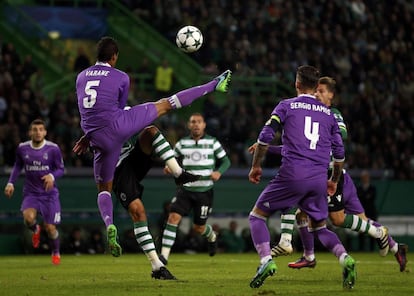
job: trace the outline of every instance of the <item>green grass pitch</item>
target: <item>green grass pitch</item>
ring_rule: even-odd
[[[287,267],[288,262],[296,260],[301,254],[276,258],[278,269],[277,274],[267,279],[262,287],[255,289],[249,288],[249,282],[254,275],[258,264],[258,257],[255,253],[241,254],[218,254],[212,258],[206,254],[171,254],[168,269],[179,279],[175,281],[167,281],[155,280],[150,277],[151,268],[149,262],[144,254],[127,254],[115,259],[109,255],[62,255],[61,266],[52,266],[49,256],[42,255],[0,256],[0,295],[5,296],[13,295],[36,296],[59,295],[96,295],[103,296],[144,295],[170,296],[177,295],[212,295],[216,296],[243,295],[309,295],[328,296],[344,294],[386,296],[414,294],[414,276],[410,269],[410,262],[406,272],[401,273],[394,257],[390,254],[384,258],[375,253],[353,253],[352,256],[356,259],[358,276],[354,289],[350,291],[342,289],[342,270],[336,258],[331,253],[317,253],[317,265],[315,269],[292,270]]]

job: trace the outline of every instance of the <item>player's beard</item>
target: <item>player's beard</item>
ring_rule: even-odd
[[[40,140],[32,139],[33,146],[37,147],[41,145],[43,143],[44,139],[43,138]]]

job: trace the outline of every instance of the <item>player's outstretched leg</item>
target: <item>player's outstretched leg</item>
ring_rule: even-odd
[[[406,268],[407,260],[408,245],[400,243],[399,245],[398,243],[398,250],[394,255],[396,259],[399,264],[400,268],[400,272],[404,272]]]
[[[227,92],[228,90],[231,78],[231,70],[227,70],[209,82],[207,83],[183,90],[167,98],[170,104],[172,109],[176,109],[184,107],[189,105],[195,100],[205,95],[214,91]]]
[[[112,224],[108,226],[107,231],[107,235],[109,247],[110,253],[111,251],[112,256],[117,257],[121,256],[122,252],[122,248],[121,247],[117,241],[117,229],[115,225]]]
[[[350,256],[348,254],[344,260],[343,267],[343,287],[347,289],[351,289],[353,288],[355,283],[356,277],[355,260]]]
[[[231,80],[231,76],[232,72],[230,70],[226,70],[225,72],[215,78],[215,79],[217,82],[215,89],[220,92],[227,92]]]
[[[263,283],[267,277],[272,276],[276,273],[277,269],[275,262],[271,259],[270,258],[267,262],[259,266],[256,274],[252,280],[251,279],[250,286],[252,288],[259,288]]]
[[[173,275],[171,273],[167,268],[163,266],[159,270],[153,271],[152,272],[151,277],[155,279],[166,280],[177,280],[177,278]]]

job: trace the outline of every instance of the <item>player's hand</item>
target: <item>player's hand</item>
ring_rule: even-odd
[[[172,172],[168,166],[165,166],[163,170],[164,174],[168,175],[172,174]]]
[[[327,187],[327,192],[329,196],[333,196],[337,190],[337,183],[330,180],[328,180]]]
[[[254,154],[255,151],[258,145],[258,143],[254,143],[254,144],[249,147],[248,146],[248,151],[250,154]]]
[[[215,182],[219,180],[221,177],[221,173],[217,171],[213,171],[211,174],[210,178]]]
[[[46,191],[50,191],[54,186],[54,179],[53,175],[49,174],[46,175],[40,178],[42,179],[44,183],[44,187]]]
[[[262,168],[260,167],[252,167],[249,173],[249,181],[254,184],[258,184],[260,182],[262,174]]]
[[[76,142],[72,150],[75,154],[80,155],[84,153],[88,150],[89,145],[89,141],[84,135]]]
[[[8,183],[5,188],[4,191],[5,196],[10,199],[12,196],[14,192],[14,185],[10,183]]]

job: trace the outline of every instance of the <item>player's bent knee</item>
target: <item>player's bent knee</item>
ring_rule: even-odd
[[[24,222],[26,225],[30,226],[34,224],[36,220],[36,218],[37,212],[34,210],[26,209],[28,210],[24,210],[23,214]]]
[[[344,215],[330,215],[330,219],[333,225],[336,226],[340,226],[344,223],[345,217]]]

